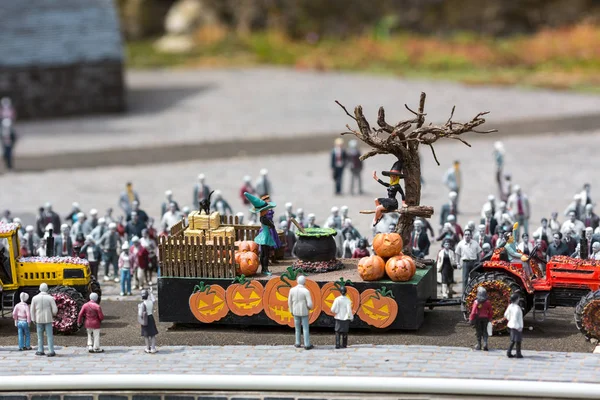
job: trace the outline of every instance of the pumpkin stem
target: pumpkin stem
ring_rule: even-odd
[[[208,295],[210,292],[210,285],[205,285],[204,281],[200,281],[198,285],[194,286],[192,294],[198,292],[204,292],[206,291]]]
[[[380,295],[384,297],[390,297],[395,299],[395,298],[391,290],[387,290],[385,286],[384,285],[381,289],[377,289],[376,292]]]

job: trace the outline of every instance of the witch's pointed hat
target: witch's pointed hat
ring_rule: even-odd
[[[272,202],[268,202],[262,199],[247,192],[244,192],[244,196],[248,199],[253,206],[254,207],[249,210],[253,213],[259,213],[262,211],[274,208],[276,207],[276,203]]]
[[[383,176],[398,176],[403,177],[402,171],[403,167],[402,161],[398,160],[393,164],[393,165],[390,171],[382,171]]]

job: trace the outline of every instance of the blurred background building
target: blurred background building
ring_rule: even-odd
[[[3,1],[0,13],[1,38],[0,43],[0,95],[11,97],[20,118],[35,118],[88,113],[121,111],[125,108],[122,43],[117,10],[113,2],[106,0],[29,0],[25,1]]]

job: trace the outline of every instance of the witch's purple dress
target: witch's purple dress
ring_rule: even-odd
[[[282,245],[277,232],[275,228],[270,228],[270,233],[275,243],[275,246],[271,246],[275,249],[280,248]],[[269,209],[271,210],[268,210],[265,216],[272,222],[273,222],[274,213],[274,209]],[[263,226],[262,225],[258,233],[260,234],[263,230]]]

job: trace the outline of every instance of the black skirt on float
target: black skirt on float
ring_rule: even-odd
[[[340,320],[336,319],[335,322],[335,332],[343,333],[347,333],[349,332],[350,320]]]
[[[442,283],[445,284],[451,284],[455,283],[454,280],[454,269],[451,263],[449,256],[444,255],[444,258],[441,270],[441,275]]]
[[[147,319],[148,322],[146,326],[141,326],[141,336],[144,337],[150,337],[155,336],[159,333],[158,332],[153,315],[149,315],[148,314]]]
[[[385,197],[387,198],[378,198],[378,202],[388,211],[397,210],[398,208],[398,203],[397,199],[393,198]]]

